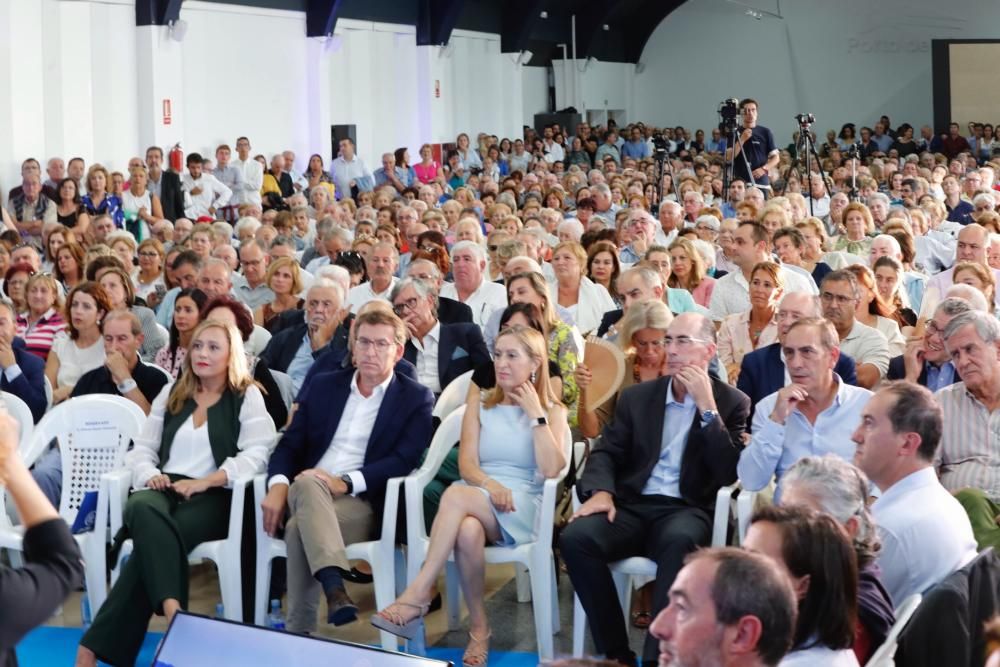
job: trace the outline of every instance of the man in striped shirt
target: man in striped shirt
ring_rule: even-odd
[[[968,513],[979,548],[989,546],[1000,547],[1000,530],[995,519],[1000,513],[1000,324],[995,317],[983,311],[972,311],[955,316],[944,331],[945,345],[962,380],[935,393],[943,412],[943,429],[941,446],[935,464],[943,486],[953,493]]]

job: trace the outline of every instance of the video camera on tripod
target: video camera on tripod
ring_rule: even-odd
[[[801,129],[807,130],[816,120],[815,115],[810,113],[804,114],[800,113],[795,116],[795,118],[798,122]]]
[[[736,130],[738,126],[742,125],[740,103],[738,99],[734,98],[722,100],[718,108],[718,113],[721,119],[719,126],[720,132],[728,135]]]

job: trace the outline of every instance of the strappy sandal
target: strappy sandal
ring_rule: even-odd
[[[489,654],[489,641],[492,635],[490,630],[485,637],[477,637],[470,631],[469,633],[470,641],[463,655],[462,661],[463,667],[487,667]]]
[[[429,609],[428,604],[418,605],[397,601],[385,609],[372,616],[370,622],[374,627],[391,633],[410,641],[416,636]],[[418,615],[407,621],[403,621],[402,607],[407,607],[418,610]]]

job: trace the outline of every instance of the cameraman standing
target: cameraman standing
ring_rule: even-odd
[[[743,129],[736,140],[735,147],[726,150],[726,159],[734,162],[734,179],[740,179],[748,183],[752,183],[766,191],[770,191],[768,174],[770,169],[776,167],[779,161],[779,152],[772,133],[768,128],[757,125],[758,105],[754,99],[746,98],[740,102],[740,109],[742,113]]]

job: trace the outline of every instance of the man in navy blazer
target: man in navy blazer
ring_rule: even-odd
[[[760,400],[784,387],[787,383],[785,364],[780,353],[788,330],[794,322],[807,317],[822,317],[822,312],[818,297],[803,293],[788,293],[782,299],[777,313],[779,342],[758,349],[744,356],[736,387],[749,397],[751,402],[751,412],[748,424],[752,424],[754,408]],[[847,384],[857,386],[856,368],[853,358],[841,352],[833,371]]]
[[[480,327],[471,323],[444,324],[438,321],[435,295],[429,286],[421,280],[407,277],[399,281],[393,289],[390,297],[394,311],[405,323],[410,337],[404,348],[404,358],[416,367],[418,380],[437,395],[453,380],[464,373],[489,363],[491,359]]]
[[[44,363],[40,358],[26,351],[24,340],[15,336],[16,326],[16,314],[11,304],[6,301],[0,301],[0,390],[17,396],[28,406],[36,423],[41,419],[45,412],[47,405],[45,392]]]
[[[716,353],[715,327],[707,316],[688,312],[673,319],[665,336],[668,376],[626,388],[617,401],[614,418],[605,428],[576,486],[583,504],[560,536],[561,555],[588,618],[597,653],[622,664],[636,664],[609,564],[627,557],[642,556],[658,563],[651,611],[654,616],[668,605],[668,591],[687,554],[711,542],[713,503],[720,487],[736,482],[736,473],[749,406],[747,396],[707,373],[708,362]],[[659,651],[657,640],[649,634],[643,652],[643,665],[656,661]]]
[[[401,359],[406,338],[405,324],[393,314],[377,308],[356,315],[353,351],[356,369],[317,374],[299,397],[299,406],[289,427],[270,457],[268,473],[268,493],[262,503],[265,531],[274,537],[285,517],[289,613],[286,626],[293,632],[315,632],[319,588],[325,593],[328,609],[327,622],[337,626],[356,620],[357,607],[344,590],[342,575],[352,569],[346,557],[346,545],[371,539],[379,527],[388,479],[412,472],[431,439],[433,396],[425,386],[392,371],[395,364]]]

